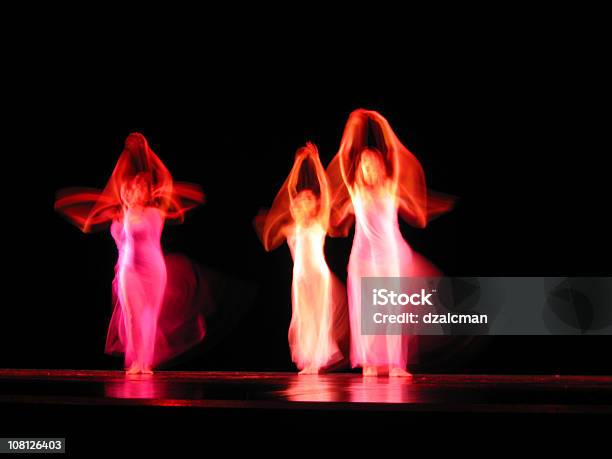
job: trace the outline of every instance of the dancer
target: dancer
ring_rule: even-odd
[[[381,372],[387,372],[391,376],[411,376],[407,369],[409,337],[400,335],[362,335],[361,330],[361,277],[421,277],[437,275],[437,271],[431,264],[414,252],[403,238],[399,228],[398,213],[409,223],[423,228],[431,217],[449,210],[452,204],[450,199],[428,195],[423,172],[418,160],[400,143],[386,120],[377,112],[358,109],[351,114],[346,125],[339,151],[327,169],[332,194],[330,234],[334,236],[347,236],[351,226],[355,223],[355,231],[348,269],[348,295],[351,335],[351,363],[353,367],[362,367],[364,376],[374,376]]]
[[[127,374],[151,373],[153,368],[182,352],[202,339],[205,332],[204,318],[191,301],[198,282],[195,272],[185,258],[177,256],[164,257],[160,241],[165,220],[183,220],[186,211],[203,202],[203,194],[197,185],[174,182],[167,168],[150,148],[144,136],[133,132],[126,140],[124,149],[104,191],[88,189],[67,189],[59,192],[55,208],[84,232],[101,229],[111,222],[111,233],[119,250],[113,286],[114,309],[107,336],[106,353],[124,353]]]
[[[316,374],[343,360],[343,348],[347,345],[348,329],[346,306],[346,294],[343,284],[329,271],[323,250],[329,221],[329,196],[327,179],[315,145],[308,143],[296,153],[294,164],[289,176],[278,193],[270,210],[256,218],[256,228],[267,251],[277,248],[286,238],[294,263],[292,289],[292,315],[289,331],[289,343],[293,361],[300,370],[300,374]]]

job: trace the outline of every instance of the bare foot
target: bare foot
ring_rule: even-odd
[[[306,367],[299,372],[298,374],[301,375],[309,375],[318,374],[319,372],[319,370],[317,368],[309,366],[310,367]]]
[[[395,368],[390,368],[389,372],[389,376],[392,377],[397,377],[412,378],[413,376],[411,373],[400,367],[393,367]]]
[[[149,375],[153,374],[153,370],[151,369],[144,369],[140,372],[143,374],[145,374]]]
[[[377,367],[376,366],[364,365],[363,368],[363,376],[366,377],[374,377],[378,375]]]
[[[141,372],[140,368],[137,366],[131,366],[130,368],[126,370],[126,374],[129,375],[133,375],[140,374]]]

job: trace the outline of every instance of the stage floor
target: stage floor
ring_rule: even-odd
[[[333,411],[376,411],[448,413],[466,412],[473,413],[612,413],[612,376],[551,376],[469,375],[416,375],[412,380],[385,377],[365,378],[358,374],[346,373],[301,376],[293,373],[237,372],[158,372],[152,375],[128,376],[118,371],[36,370],[0,370],[0,405],[20,405],[43,404],[47,405],[192,407],[199,409]]]

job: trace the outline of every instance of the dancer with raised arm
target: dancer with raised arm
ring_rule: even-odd
[[[92,189],[66,189],[59,192],[55,208],[85,233],[111,225],[111,233],[119,250],[113,286],[114,309],[107,336],[106,353],[124,353],[126,371],[131,374],[152,372],[153,368],[182,352],[202,339],[205,332],[204,318],[190,299],[198,284],[195,272],[184,257],[164,257],[160,241],[165,220],[182,221],[186,211],[203,202],[203,194],[198,186],[174,182],[168,170],[149,146],[144,136],[134,133],[127,138],[124,149],[105,189],[101,191]]]
[[[409,337],[400,335],[363,335],[361,328],[361,278],[366,277],[421,277],[438,275],[436,268],[412,250],[401,234],[398,219],[398,213],[409,223],[418,227],[424,227],[430,218],[451,209],[452,202],[449,198],[434,197],[426,190],[424,173],[419,162],[399,141],[386,119],[376,112],[360,109],[351,113],[345,128],[339,151],[327,169],[332,192],[330,234],[334,236],[347,236],[351,226],[356,226],[348,268],[348,279],[347,283],[351,334],[351,363],[353,367],[362,367],[364,376],[375,376],[381,372],[387,372],[391,376],[411,376],[407,370]]]
[[[343,360],[348,337],[348,327],[346,307],[346,292],[344,286],[329,270],[323,250],[329,222],[330,201],[327,178],[315,145],[310,143],[296,152],[294,165],[287,179],[278,193],[270,210],[256,217],[256,228],[267,251],[277,247],[286,239],[294,261],[292,289],[292,315],[289,331],[289,343],[293,361],[300,370],[300,374],[316,374],[337,364]]]

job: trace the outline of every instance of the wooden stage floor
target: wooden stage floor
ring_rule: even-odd
[[[235,439],[253,437],[256,445],[264,439],[270,442],[287,433],[304,436],[306,432],[332,432],[337,439],[361,438],[357,432],[369,432],[375,439],[374,432],[384,432],[385,438],[393,438],[394,433],[420,439],[442,435],[444,440],[430,440],[450,444],[452,436],[460,443],[472,438],[491,438],[506,442],[510,438],[540,440],[548,432],[548,442],[607,437],[612,416],[612,376],[416,375],[413,380],[383,377],[365,378],[355,373],[342,373],[313,376],[300,376],[294,373],[240,372],[160,372],[147,376],[127,376],[121,371],[38,370],[0,370],[0,437],[54,436],[67,438],[68,449],[88,451],[92,444],[112,453],[116,443],[121,443],[125,451],[144,448],[142,443],[134,443],[134,428],[159,441],[181,438],[180,444],[190,451],[204,439],[208,442],[228,437]],[[157,443],[148,442],[148,447],[155,449]]]
[[[612,413],[612,376],[578,376],[464,375],[417,375],[412,379],[381,377],[364,377],[354,373],[343,373],[320,375],[298,375],[294,373],[234,372],[158,372],[152,375],[129,376],[119,371],[36,370],[0,370],[0,403],[30,403],[80,405],[136,405],[241,409],[258,408],[282,410],[302,409],[473,412],[523,412]]]

